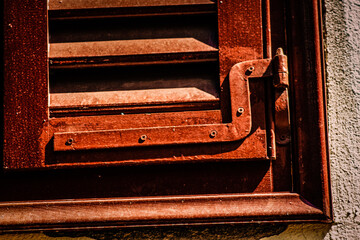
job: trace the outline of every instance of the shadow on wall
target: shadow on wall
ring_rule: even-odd
[[[332,225],[330,224],[289,224],[286,230],[281,233],[280,234],[269,237],[262,238],[261,240],[277,240],[281,239],[302,240],[308,239],[315,240],[320,240],[324,239],[326,235],[330,230]]]
[[[330,229],[332,225],[326,224],[246,224],[244,225],[229,225],[205,226],[191,226],[166,227],[132,228],[102,231],[57,232],[35,233],[11,234],[0,235],[0,240],[36,239],[41,240],[61,239],[84,240],[126,239],[180,239],[184,240],[191,239],[204,239],[208,240],[217,239],[245,239],[254,240],[260,239],[264,240],[283,239],[287,239],[298,240],[303,239],[322,240]]]

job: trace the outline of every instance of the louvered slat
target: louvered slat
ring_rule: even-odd
[[[50,113],[52,117],[88,115],[171,111],[219,109],[219,94],[217,82],[218,61],[216,11],[216,3],[210,0],[107,0],[49,0],[49,28],[50,38],[49,48],[50,82]],[[154,66],[165,66],[160,68]]]
[[[214,1],[208,0],[173,0],[169,1],[165,0],[143,0],[139,1],[127,0],[64,0],[49,0],[49,17],[52,19],[67,19],[72,18],[76,19],[83,18],[90,18],[99,17],[104,18],[111,17],[141,16],[162,15],[193,14],[216,13],[216,5]]]
[[[144,7],[165,6],[171,6],[194,5],[215,5],[214,1],[208,0],[105,0],[107,1],[101,0],[49,0],[49,10],[64,10],[83,9],[87,9],[91,8],[92,9],[105,8],[128,7]]]
[[[145,63],[150,64],[162,63],[167,61],[176,62],[199,61],[217,61],[217,49],[192,38],[184,38],[182,39],[157,39],[135,40],[109,41],[87,42],[63,43],[54,43],[50,44],[49,54],[50,64],[55,67],[62,67],[70,66],[75,67],[84,66],[105,65],[129,65]]]

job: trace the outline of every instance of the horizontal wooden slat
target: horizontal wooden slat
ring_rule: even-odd
[[[188,15],[216,14],[216,6],[215,2],[208,0],[175,0],[171,1],[161,0],[140,1],[124,0],[119,1],[115,0],[102,1],[100,0],[64,0],[60,1],[56,0],[50,0],[49,5],[49,19],[52,20],[77,19],[102,18],[151,16]]]
[[[138,1],[130,0],[81,0],[49,0],[49,10],[61,10],[82,9],[105,8],[135,7],[144,7],[165,6],[191,5],[215,5],[214,1],[208,0],[142,0]]]
[[[49,59],[68,58],[97,57],[112,56],[135,55],[170,53],[182,53],[205,52],[217,52],[217,49],[201,42],[193,38],[179,38],[175,39],[151,39],[133,40],[111,41],[84,42],[62,43],[56,43],[50,44]]]
[[[193,38],[175,38],[173,39],[152,39],[132,40],[110,41],[86,42],[58,43],[54,43],[50,44],[49,54],[50,64],[54,66],[92,64],[111,64],[115,62],[125,63],[129,61],[137,62],[141,61],[142,57],[154,62],[170,61],[202,60],[217,61],[217,49],[201,42]],[[128,59],[135,55],[137,59],[134,60]]]
[[[54,108],[50,109],[50,117],[55,118],[63,117],[80,116],[105,115],[123,114],[144,113],[172,112],[193,111],[201,111],[208,110],[219,109],[220,103],[218,102],[209,102],[193,103],[182,103],[162,105],[139,106],[135,106],[125,107],[121,106],[101,107],[96,106],[94,107],[80,107],[70,108],[66,107],[62,108]]]
[[[64,108],[85,107],[98,106],[96,107],[107,106],[132,106],[162,104],[170,104],[196,102],[218,102],[219,100],[216,96],[200,90],[196,88],[176,88],[172,89],[153,89],[141,90],[119,91],[93,92],[63,93],[56,93],[50,94],[50,108]]]
[[[94,224],[98,226],[116,226],[150,224],[173,223],[183,223],[186,218],[186,223],[218,222],[251,221],[257,220],[284,221],[301,219],[310,220],[325,220],[323,212],[302,200],[298,194],[292,193],[269,193],[267,194],[234,194],[212,195],[182,196],[130,198],[96,199],[74,200],[35,201],[21,202],[6,202],[0,204],[0,229],[7,229],[25,228],[29,229],[50,228],[50,229],[73,226],[76,224],[77,228]]]

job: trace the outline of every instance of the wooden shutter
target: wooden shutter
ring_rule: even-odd
[[[135,158],[140,162],[165,162],[209,160],[274,159],[274,141],[272,113],[274,109],[270,89],[278,71],[272,68],[277,66],[271,58],[263,51],[271,43],[264,35],[264,28],[269,29],[270,25],[262,25],[270,15],[263,10],[261,1],[230,1],[218,3],[209,0],[187,1],[80,1],[48,1],[48,78],[38,78],[42,94],[49,89],[49,109],[42,107],[43,123],[37,125],[41,133],[39,140],[35,139],[33,144],[38,144],[38,156],[20,163],[6,158],[5,163],[6,168],[24,168],[74,166],[79,165],[124,164],[133,162],[132,156],[141,154],[141,159]],[[158,146],[161,151],[173,152],[170,157],[143,154],[151,146]],[[203,153],[212,144],[213,154]],[[45,72],[46,63],[43,58],[42,72]],[[76,152],[80,150],[83,157],[79,159]],[[114,149],[105,154],[103,149]],[[47,40],[43,37],[43,46]]]
[[[214,222],[329,220],[331,215],[327,169],[322,65],[318,1],[291,2],[286,4],[279,0],[269,1],[236,0],[222,1],[198,0],[150,1],[128,1],[72,0],[52,1],[35,0],[30,3],[13,0],[6,0],[4,19],[5,44],[4,75],[4,171],[0,175],[0,224],[2,229],[79,228],[84,227],[207,223]],[[285,54],[289,54],[290,78],[289,90],[287,79],[287,62]],[[289,92],[291,93],[290,105],[293,111],[289,111]],[[289,124],[291,112],[292,129]]]

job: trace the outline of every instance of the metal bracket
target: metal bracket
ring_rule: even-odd
[[[56,132],[54,135],[54,151],[80,150],[146,146],[165,145],[190,144],[224,142],[228,142],[240,140],[249,135],[252,123],[251,114],[249,83],[249,78],[256,78],[271,77],[275,73],[274,80],[280,83],[276,85],[282,86],[286,85],[287,68],[284,72],[283,57],[276,56],[273,60],[269,59],[265,59],[246,61],[234,65],[230,71],[229,76],[229,80],[231,103],[231,123],[208,124],[184,126],[173,126],[125,129],[72,132]],[[275,71],[272,69],[275,65]],[[272,62],[276,62],[273,66]]]
[[[289,106],[288,85],[289,87],[288,73],[287,56],[283,52],[283,51],[280,47],[276,52],[274,59],[274,82],[273,82],[275,89],[274,93],[275,97],[275,139],[277,144],[285,144],[289,143],[291,139],[290,120],[289,110]]]

